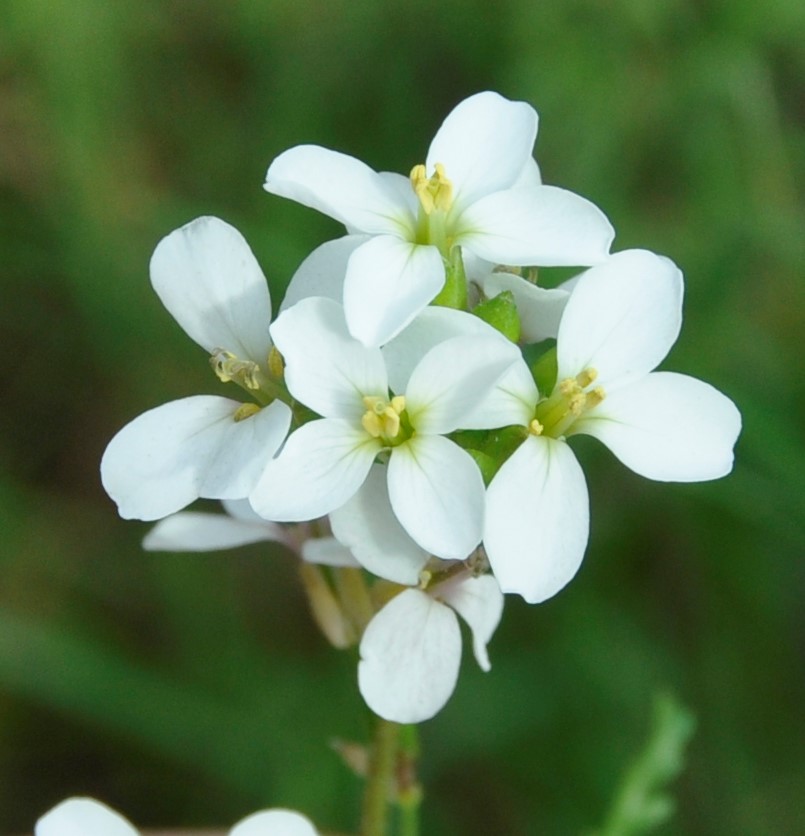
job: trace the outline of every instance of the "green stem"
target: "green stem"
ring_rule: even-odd
[[[422,790],[417,778],[416,770],[419,753],[418,728],[414,725],[407,725],[402,727],[400,738],[397,772],[397,788],[399,812],[399,836],[419,836],[419,810],[422,799]]]
[[[387,836],[388,828],[388,807],[394,784],[397,749],[400,728],[398,724],[378,718],[369,762],[366,786],[364,794],[360,836]]]

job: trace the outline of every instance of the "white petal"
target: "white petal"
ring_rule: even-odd
[[[528,426],[534,415],[534,411],[539,398],[539,393],[530,371],[524,361],[520,359],[514,363],[472,410],[462,418],[461,429],[480,429],[504,427],[512,425]]]
[[[35,836],[139,836],[138,831],[123,817],[105,805],[93,799],[75,797],[61,802],[38,820],[35,826]]]
[[[405,392],[407,411],[414,429],[420,433],[447,433],[464,426],[463,421],[511,366],[522,358],[519,349],[499,333],[493,331],[492,335],[481,337],[458,337],[442,342],[428,352],[412,373]]]
[[[242,404],[225,398],[210,396],[196,396],[168,403],[142,414],[117,433],[106,448],[101,464],[101,475],[104,488],[117,505],[121,517],[155,520],[180,510],[197,498],[242,498],[250,492],[265,465],[285,438],[291,417],[289,408],[281,402],[275,402],[249,418],[236,422],[233,415]]]
[[[683,278],[677,267],[668,259],[643,250],[628,250],[614,255],[604,264],[588,270],[579,278],[566,307],[560,326],[557,346],[558,380],[573,376],[592,366],[598,373],[597,385],[613,388],[644,376],[661,362],[678,336],[682,319]]]
[[[279,456],[269,463],[250,497],[251,503],[256,512],[267,519],[278,521],[302,521],[316,519],[343,505],[362,484],[380,447],[377,440],[370,437],[363,429],[340,419],[321,419],[305,424],[290,435]]]
[[[264,187],[268,192],[292,199],[304,205],[315,209],[345,224],[353,230],[373,234],[392,234],[409,238],[414,226],[414,218],[405,202],[401,201],[396,188],[375,171],[353,157],[314,145],[299,145],[281,154],[270,164]]]
[[[305,298],[319,296],[329,298],[341,304],[343,300],[343,288],[348,260],[356,248],[369,239],[366,235],[348,235],[341,238],[326,242],[315,249],[299,266],[290,281],[280,308],[280,313]]]
[[[361,564],[357,561],[351,551],[334,537],[320,537],[306,540],[302,545],[302,557],[306,562],[319,565],[347,568],[360,568]]]
[[[388,386],[384,362],[379,349],[368,348],[352,337],[347,330],[342,307],[333,300],[317,297],[301,301],[281,314],[271,328],[277,348],[282,354],[286,363],[285,380],[288,389],[295,398],[325,417],[341,418],[359,421],[366,408],[363,402],[364,395],[388,396]]]
[[[357,248],[349,260],[344,286],[344,309],[350,333],[368,346],[378,346],[390,340],[401,330],[439,293],[445,282],[445,268],[437,247],[416,245],[392,236],[377,236]]]
[[[459,103],[446,118],[431,143],[426,162],[428,174],[432,174],[437,163],[444,164],[446,177],[452,181],[454,189],[454,207],[458,211],[485,195],[511,187],[522,173],[527,161],[531,156],[536,137],[538,120],[536,112],[527,103],[510,101],[496,93],[487,91],[472,96]]]
[[[348,547],[364,567],[375,575],[397,583],[413,586],[417,585],[420,572],[429,558],[428,554],[415,543],[400,524],[391,508],[387,484],[387,467],[375,463],[363,485],[348,502],[330,514],[331,526],[334,534],[343,545]]]
[[[279,809],[273,809],[255,813],[240,821],[230,832],[229,836],[318,836],[316,829],[306,817],[294,811]]]
[[[271,541],[285,542],[286,536],[282,526],[265,521],[251,522],[235,519],[227,515],[198,512],[181,512],[167,517],[158,522],[145,537],[143,541],[143,548],[150,551],[185,552],[206,552],[227,549],[258,542]]]
[[[539,603],[555,595],[574,577],[581,563],[588,538],[589,524],[588,496],[583,474],[573,453],[565,442],[547,438],[529,437],[498,471],[488,489],[484,544],[493,570],[502,590],[521,594],[529,603]]]
[[[526,162],[520,174],[515,182],[511,188],[542,186],[541,172],[535,159],[531,157]]]
[[[271,319],[271,303],[266,279],[245,239],[234,227],[214,217],[202,217],[171,233],[158,244],[150,263],[152,285],[165,306],[190,337],[210,353],[220,348],[232,352],[240,358],[265,364],[271,344],[268,330]]]
[[[484,295],[491,298],[505,291],[510,291],[514,296],[521,325],[521,340],[525,343],[537,343],[549,338],[556,338],[561,318],[570,295],[569,290],[562,288],[549,289],[538,286],[519,276],[506,272],[491,272],[483,282]]]
[[[405,392],[413,369],[430,350],[440,343],[452,337],[479,335],[494,336],[499,334],[492,327],[478,317],[463,311],[435,306],[425,308],[404,330],[382,348],[391,387],[396,394]]]
[[[478,544],[482,535],[484,507],[484,484],[478,468],[470,455],[451,441],[441,436],[426,436],[418,435],[393,450],[388,467],[388,485],[391,504],[397,517],[410,536],[427,552],[446,559],[464,559]]]
[[[733,463],[733,448],[741,428],[740,414],[732,401],[707,383],[681,374],[658,372],[617,390],[573,427],[573,431],[593,435],[603,442],[630,469],[648,478],[663,481],[693,482],[720,478],[731,471]]]
[[[512,265],[572,266],[597,264],[607,258],[614,235],[614,230],[605,215],[591,202],[569,191],[550,186],[512,188],[480,199],[466,210],[456,222],[457,242],[487,261]]]
[[[456,610],[468,624],[472,632],[474,654],[479,665],[485,671],[489,671],[491,667],[488,656],[487,645],[499,623],[503,612],[504,597],[496,580],[490,574],[475,578],[465,577],[444,583],[434,589],[433,594]]]
[[[448,607],[433,600],[423,591],[408,589],[392,599],[370,622],[361,640],[358,673],[360,691],[372,711],[387,720],[400,723],[418,723],[433,717],[445,704],[454,690],[458,675],[461,651],[461,638],[456,616]]]

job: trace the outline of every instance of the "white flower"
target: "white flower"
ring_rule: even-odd
[[[196,396],[174,401],[144,413],[119,431],[108,445],[101,464],[102,485],[117,504],[121,517],[148,520],[163,518],[199,498],[238,499],[248,495],[266,463],[286,437],[291,417],[289,406],[278,400],[269,403],[271,382],[265,371],[271,345],[269,330],[271,303],[265,277],[243,237],[232,227],[217,218],[200,218],[165,237],[158,245],[151,260],[151,282],[165,306],[190,337],[212,355],[211,361],[220,379],[237,382],[266,406],[213,396]]]
[[[407,589],[398,594],[377,613],[366,628],[360,643],[359,688],[368,706],[382,718],[401,723],[418,723],[431,718],[445,705],[455,688],[459,672],[461,652],[461,636],[456,613],[462,616],[472,630],[474,655],[483,671],[491,670],[486,646],[499,622],[503,607],[503,596],[495,579],[489,574],[476,578],[465,574],[460,578],[444,581],[431,590]]]
[[[62,801],[38,820],[35,826],[35,836],[139,836],[138,831],[123,817],[104,804],[90,798],[73,797]],[[229,836],[317,836],[317,831],[306,817],[296,812],[282,809],[273,809],[255,813],[242,820],[231,830]]]
[[[455,337],[430,349],[414,368],[404,388],[389,392],[389,378],[381,350],[367,347],[348,335],[341,306],[329,299],[309,297],[282,313],[272,327],[273,337],[286,362],[286,384],[293,397],[324,417],[307,423],[292,433],[278,457],[269,464],[250,498],[255,511],[270,520],[289,521],[315,519],[341,506],[358,491],[379,453],[388,453],[388,488],[393,511],[411,537],[427,552],[445,558],[462,558],[480,542],[485,488],[472,456],[444,436],[462,426],[462,420],[519,355],[517,348],[500,337]]]
[[[150,551],[187,552],[204,552],[228,549],[260,542],[280,542],[292,549],[296,549],[296,541],[288,527],[264,519],[255,513],[247,500],[223,500],[226,514],[189,511],[178,512],[162,519],[150,530],[143,540],[143,548]]]
[[[614,234],[605,216],[590,202],[570,192],[542,184],[531,154],[537,131],[537,114],[527,103],[510,101],[492,92],[482,92],[463,101],[449,114],[431,143],[424,165],[414,166],[409,179],[397,174],[378,173],[352,157],[313,145],[296,146],[277,157],[268,168],[265,187],[271,193],[290,198],[343,222],[351,233],[364,233],[350,243],[342,298],[350,333],[368,346],[379,346],[393,337],[437,295],[445,283],[446,270],[456,269],[461,247],[490,262],[517,265],[592,265],[605,259]]]
[[[579,278],[562,317],[557,342],[558,382],[549,397],[541,399],[525,365],[520,363],[506,378],[508,421],[528,428],[525,440],[504,463],[488,487],[484,544],[494,572],[504,592],[517,592],[530,602],[541,602],[557,592],[577,573],[588,539],[588,495],[582,471],[564,437],[581,433],[597,437],[626,465],[643,476],[660,481],[700,481],[718,478],[731,471],[734,444],[740,431],[740,416],[732,401],[707,384],[685,375],[652,371],[667,354],[681,329],[682,275],[671,261],[645,251],[633,250],[614,255],[603,265],[592,268]],[[499,414],[503,414],[502,383],[495,392]]]
[[[366,482],[349,503],[329,515],[335,537],[318,540],[322,552],[330,552],[333,562],[343,552],[352,553],[364,567],[387,579],[412,588],[401,590],[378,611],[367,625],[360,643],[359,688],[368,706],[382,718],[401,723],[417,723],[431,718],[443,707],[455,689],[459,671],[462,643],[456,612],[466,621],[472,631],[475,659],[484,671],[491,670],[486,647],[501,618],[504,596],[492,575],[472,576],[470,564],[434,560],[411,540],[392,512],[382,466],[374,465]]]

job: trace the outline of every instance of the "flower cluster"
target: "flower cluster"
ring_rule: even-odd
[[[694,481],[718,478],[730,471],[741,418],[731,401],[712,387],[685,375],[655,371],[679,335],[682,317],[683,275],[670,260],[642,249],[610,253],[614,232],[605,215],[588,200],[543,183],[532,155],[538,117],[530,106],[484,91],[453,109],[409,177],[373,170],[351,157],[315,146],[299,146],[280,155],[268,168],[265,189],[328,214],[345,224],[348,235],[320,246],[298,267],[274,322],[265,278],[242,235],[221,220],[201,217],[160,241],[150,265],[153,287],[187,334],[206,350],[216,376],[249,394],[248,402],[213,396],[186,397],[145,413],[120,431],[107,448],[101,467],[104,486],[124,517],[161,521],[145,540],[148,548],[202,550],[277,539],[298,553],[314,615],[337,646],[360,642],[359,687],[369,706],[384,719],[414,723],[435,715],[455,688],[461,652],[457,613],[470,625],[477,662],[488,670],[487,644],[501,617],[504,591],[540,603],[563,589],[580,567],[589,534],[589,502],[584,477],[567,439],[579,433],[596,437],[633,471],[657,481]],[[538,285],[538,267],[579,267],[581,274],[555,289]],[[228,516],[181,511],[198,497],[225,500]]]

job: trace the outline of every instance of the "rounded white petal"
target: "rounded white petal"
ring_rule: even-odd
[[[93,799],[76,797],[62,801],[37,821],[34,831],[36,836],[139,836],[138,831],[123,817],[104,804]]]
[[[271,304],[268,286],[264,275],[245,239],[234,227],[214,217],[201,217],[171,233],[160,241],[150,261],[151,282],[164,305],[190,337],[210,353],[224,348],[243,359],[265,364],[271,344],[269,333],[271,317]]]
[[[587,489],[582,470],[566,442],[540,437],[529,437],[503,465],[493,479],[488,489],[484,543],[491,566],[502,590],[519,594],[530,603],[539,603],[555,595],[574,577],[582,561],[589,531],[589,509]]]
[[[281,809],[273,809],[255,813],[240,821],[230,832],[229,836],[318,836],[317,831],[309,820],[301,814],[294,811]]]
[[[168,403],[144,413],[120,430],[109,443],[101,461],[101,477],[105,490],[116,503],[121,517],[154,521],[182,509],[197,498],[241,498],[248,495],[266,464],[285,438],[290,422],[290,409],[282,402],[275,402],[249,418],[236,422],[234,416],[241,403],[224,398],[211,396],[196,396]]]
[[[258,542],[271,541],[285,542],[287,538],[282,526],[262,520],[251,522],[233,518],[227,515],[199,512],[181,512],[167,517],[158,522],[145,537],[142,544],[144,549],[151,551],[184,552],[206,552],[227,549]]]
[[[511,366],[490,390],[462,420],[461,429],[480,429],[506,427],[512,425],[528,426],[534,415],[534,411],[539,398],[539,392],[528,367],[521,358]]]
[[[431,143],[426,162],[428,174],[432,174],[437,163],[441,163],[454,188],[454,211],[458,211],[484,196],[512,186],[520,177],[531,154],[536,139],[538,119],[535,110],[527,103],[508,100],[494,92],[486,91],[469,97],[457,105],[446,118]]]
[[[387,235],[373,238],[357,248],[349,259],[344,286],[344,310],[350,333],[367,346],[378,346],[390,340],[400,331],[439,293],[445,282],[445,270],[441,255],[436,247],[418,245]]]
[[[492,327],[478,317],[463,311],[437,306],[428,306],[403,330],[382,348],[391,387],[395,393],[403,393],[407,388],[411,374],[418,363],[430,350],[440,343],[452,337],[476,335],[480,336],[499,335]]]
[[[519,348],[495,331],[493,335],[478,337],[456,337],[440,343],[426,354],[412,373],[405,392],[406,406],[412,425],[418,433],[447,433],[464,426],[464,420],[514,363],[521,360]]]
[[[573,427],[572,431],[594,436],[604,443],[628,468],[648,478],[661,481],[693,482],[720,478],[731,471],[733,463],[733,448],[741,429],[741,416],[733,402],[709,384],[688,376],[669,372],[656,372],[617,390]]]
[[[350,156],[314,145],[300,145],[285,151],[272,162],[267,172],[264,188],[271,193],[288,198],[321,212],[343,223],[353,231],[375,234],[391,234],[409,238],[414,226],[414,218],[407,204],[402,201],[395,186],[365,164]]]
[[[315,297],[302,300],[281,314],[272,326],[274,340],[286,363],[285,380],[288,389],[294,397],[321,415],[330,418],[341,418],[359,421],[366,408],[362,401],[365,395],[387,397],[388,385],[383,357],[378,349],[367,347],[351,336],[347,330],[342,306],[330,299]]]
[[[551,338],[557,338],[560,321],[570,295],[569,290],[562,288],[544,288],[534,284],[519,276],[506,272],[492,272],[483,280],[483,292],[489,299],[505,291],[510,291],[514,297],[521,325],[521,341],[525,343],[536,343]]]
[[[426,436],[418,435],[393,450],[388,465],[388,484],[390,501],[395,514],[410,536],[428,553],[447,559],[463,559],[478,545],[482,533],[484,509],[484,485],[480,472],[471,456],[457,445],[442,436]]]
[[[431,718],[444,706],[454,690],[459,672],[461,649],[461,635],[455,614],[447,607],[418,590],[408,589],[392,599],[369,623],[361,640],[358,673],[360,691],[371,710],[386,720],[401,723],[418,723]]]
[[[473,650],[478,664],[485,672],[491,669],[487,650],[487,646],[501,619],[504,603],[504,596],[495,578],[490,575],[484,575],[480,577],[464,577],[449,581],[434,588],[432,595],[448,604],[457,611],[469,626],[473,637]]]
[[[588,200],[569,191],[550,186],[516,188],[491,194],[466,209],[457,221],[457,242],[487,261],[512,265],[565,266],[593,265],[605,260],[614,237],[614,230],[603,212]]]
[[[414,542],[398,521],[391,507],[388,492],[386,466],[374,464],[365,482],[353,497],[342,506],[330,513],[330,520],[333,533],[344,546],[348,547],[362,565],[373,574],[396,583],[413,586],[417,585],[420,573],[430,556]]]
[[[255,511],[266,519],[285,522],[295,522],[316,519],[343,505],[362,484],[380,447],[377,440],[372,438],[360,427],[340,419],[321,419],[305,424],[290,435],[279,456],[269,463],[249,499]]]
[[[606,263],[588,270],[579,278],[568,302],[560,325],[557,346],[558,380],[573,377],[585,369],[594,368],[598,373],[596,385],[615,387],[640,378],[655,368],[667,354],[679,334],[682,318],[683,280],[681,272],[669,259],[644,250],[627,250],[612,256]]]
[[[326,242],[315,249],[299,266],[290,281],[279,312],[283,311],[305,298],[319,296],[329,298],[341,304],[343,300],[343,288],[348,260],[356,248],[369,239],[366,235],[348,235],[341,238]]]
[[[348,548],[333,537],[311,538],[302,543],[301,554],[304,561],[314,564],[345,568],[362,568],[360,564]]]

